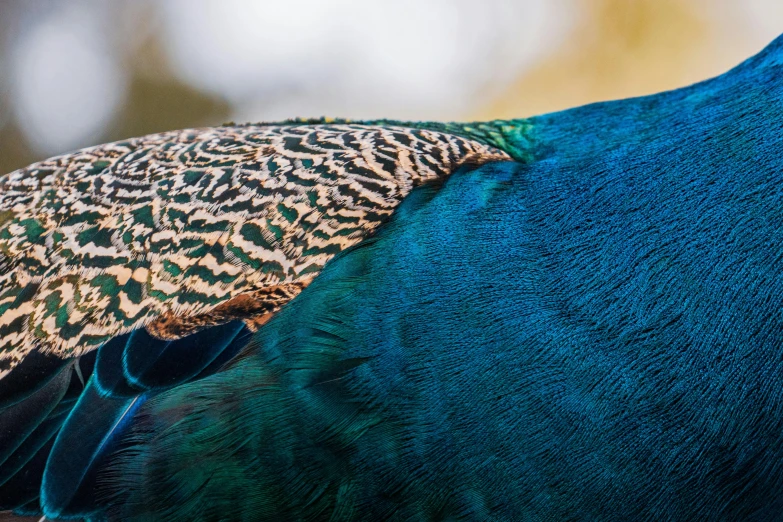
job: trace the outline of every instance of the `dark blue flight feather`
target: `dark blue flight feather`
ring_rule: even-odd
[[[0,409],[6,408],[26,398],[45,385],[53,378],[67,365],[68,361],[61,358],[35,350],[30,354],[4,378],[0,387]]]
[[[102,458],[111,450],[115,448],[118,438],[136,410],[144,402],[144,396],[126,397],[109,397],[99,391],[91,378],[57,436],[49,456],[41,484],[41,504],[48,516],[55,518],[73,516],[83,516],[94,511],[94,500],[91,490],[94,486],[95,474]]]
[[[153,338],[143,329],[134,331],[128,340],[122,356],[122,366],[123,374],[130,386],[143,390],[160,389],[187,382],[201,373],[225,350],[244,327],[243,321],[232,321],[223,325],[212,327],[184,338],[168,342]]]
[[[134,397],[141,394],[142,390],[128,382],[123,369],[123,356],[125,349],[133,334],[129,333],[115,337],[100,347],[97,351],[93,379],[93,383],[97,391],[105,396],[114,397]],[[166,345],[166,341],[156,339],[152,341],[161,345]]]
[[[62,369],[55,377],[49,379],[47,383],[24,400],[16,403],[0,411],[0,465],[4,462],[40,424],[58,404],[63,397],[69,385],[71,376],[70,368]]]

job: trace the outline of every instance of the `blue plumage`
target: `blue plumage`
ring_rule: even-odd
[[[70,382],[70,373],[67,369],[62,371],[25,400],[16,403],[4,409],[0,418],[0,463],[4,462],[49,415],[63,398]]]
[[[117,397],[134,397],[140,394],[142,390],[128,382],[124,372],[123,357],[126,346],[134,333],[130,333],[117,336],[106,343],[97,350],[93,380],[92,384],[102,396]],[[166,345],[167,341],[159,340],[157,344]],[[146,341],[145,332],[141,332],[140,336]]]
[[[376,234],[335,256],[309,286],[252,335],[239,322],[227,323],[168,344],[140,330],[108,342],[80,367],[86,382],[84,390],[69,365],[40,388],[0,413],[29,420],[29,431],[0,435],[16,442],[0,462],[0,503],[34,513],[37,499],[45,515],[135,520],[771,520],[783,518],[783,349],[779,335],[783,328],[783,162],[783,38],[760,54],[719,78],[665,94],[588,106],[514,123],[525,132],[504,131],[515,160],[460,165],[444,182],[426,183],[411,192]],[[45,440],[64,413],[68,415],[54,442]],[[30,401],[47,405],[46,413],[31,414]]]
[[[144,330],[136,330],[131,336],[124,350],[122,360],[123,374],[129,384],[145,391],[170,387],[189,381],[201,373],[225,350],[244,327],[242,321],[231,322],[210,328],[200,333],[173,341],[167,342],[155,339]]]
[[[52,518],[83,516],[95,513],[95,479],[101,462],[111,450],[115,449],[120,435],[146,397],[142,395],[130,397],[107,397],[98,390],[93,381],[89,381],[54,442],[40,486],[41,505],[45,513]]]
[[[7,376],[0,387],[0,408],[6,408],[28,397],[41,387],[45,385],[67,365],[67,361],[60,358],[39,352],[34,352],[20,364],[21,370]]]

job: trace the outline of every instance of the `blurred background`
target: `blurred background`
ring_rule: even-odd
[[[774,0],[252,0],[0,0],[0,175],[45,157],[103,142],[176,128],[327,115],[354,118],[461,120],[521,117],[601,100],[641,95],[688,84],[723,72],[761,49],[783,31],[783,2]]]

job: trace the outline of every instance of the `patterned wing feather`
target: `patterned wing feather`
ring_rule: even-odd
[[[34,349],[64,357],[79,356],[121,333],[145,326],[158,337],[176,338],[208,325],[244,316],[252,326],[260,324],[307,285],[331,257],[370,234],[416,185],[443,177],[461,163],[511,159],[488,140],[452,133],[452,126],[439,130],[409,126],[311,122],[196,129],[163,133],[90,148],[35,164],[0,179],[0,378]]]

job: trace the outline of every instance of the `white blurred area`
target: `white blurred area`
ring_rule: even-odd
[[[341,117],[446,120],[523,116],[605,98],[640,94],[683,85],[719,73],[759,50],[783,31],[783,2],[775,0],[645,0],[413,0],[0,0],[0,169],[5,152],[17,162],[41,158],[137,132],[154,132],[185,125],[217,125],[215,114],[236,121],[271,121],[295,117],[337,116]],[[206,101],[218,107],[211,113],[200,114],[199,107]],[[651,25],[640,30],[626,25],[649,19]],[[172,92],[158,101],[156,89],[164,85]],[[627,62],[619,63],[617,46],[626,47]],[[622,1],[618,21],[605,21]],[[639,2],[648,12],[627,6]],[[679,25],[668,25],[668,12]],[[645,34],[642,46],[633,35]]]
[[[232,109],[231,119],[268,121],[301,116],[343,115],[355,118],[450,119],[465,118],[476,105],[479,94],[497,92],[514,79],[517,71],[539,58],[546,49],[564,36],[567,20],[554,14],[561,11],[552,0],[531,0],[526,2],[445,0],[383,2],[362,0],[164,0],[114,4],[101,0],[72,0],[56,2],[26,2],[17,7],[22,24],[9,46],[5,77],[13,114],[34,149],[49,155],[96,140],[123,101],[128,77],[123,68],[123,55],[133,51],[140,38],[154,36],[162,49],[173,74],[192,87],[227,100]],[[25,16],[25,8],[34,11],[35,16]]]
[[[114,112],[123,101],[127,78],[107,43],[109,20],[104,9],[92,9],[84,3],[74,2],[66,7],[43,17],[36,23],[31,23],[20,35],[12,47],[8,64],[10,75],[10,103],[16,120],[34,148],[43,152],[63,151],[100,136],[102,130],[112,118]]]
[[[359,0],[310,0],[274,1],[231,0],[213,1],[171,0],[159,3],[165,46],[175,72],[190,84],[230,100],[238,120],[277,120],[299,115],[345,115],[362,118],[436,119],[465,117],[478,94],[491,92],[513,80],[517,71],[536,60],[545,49],[564,35],[565,20],[551,14],[558,0],[530,0],[525,2],[458,0],[397,0],[390,2]]]

